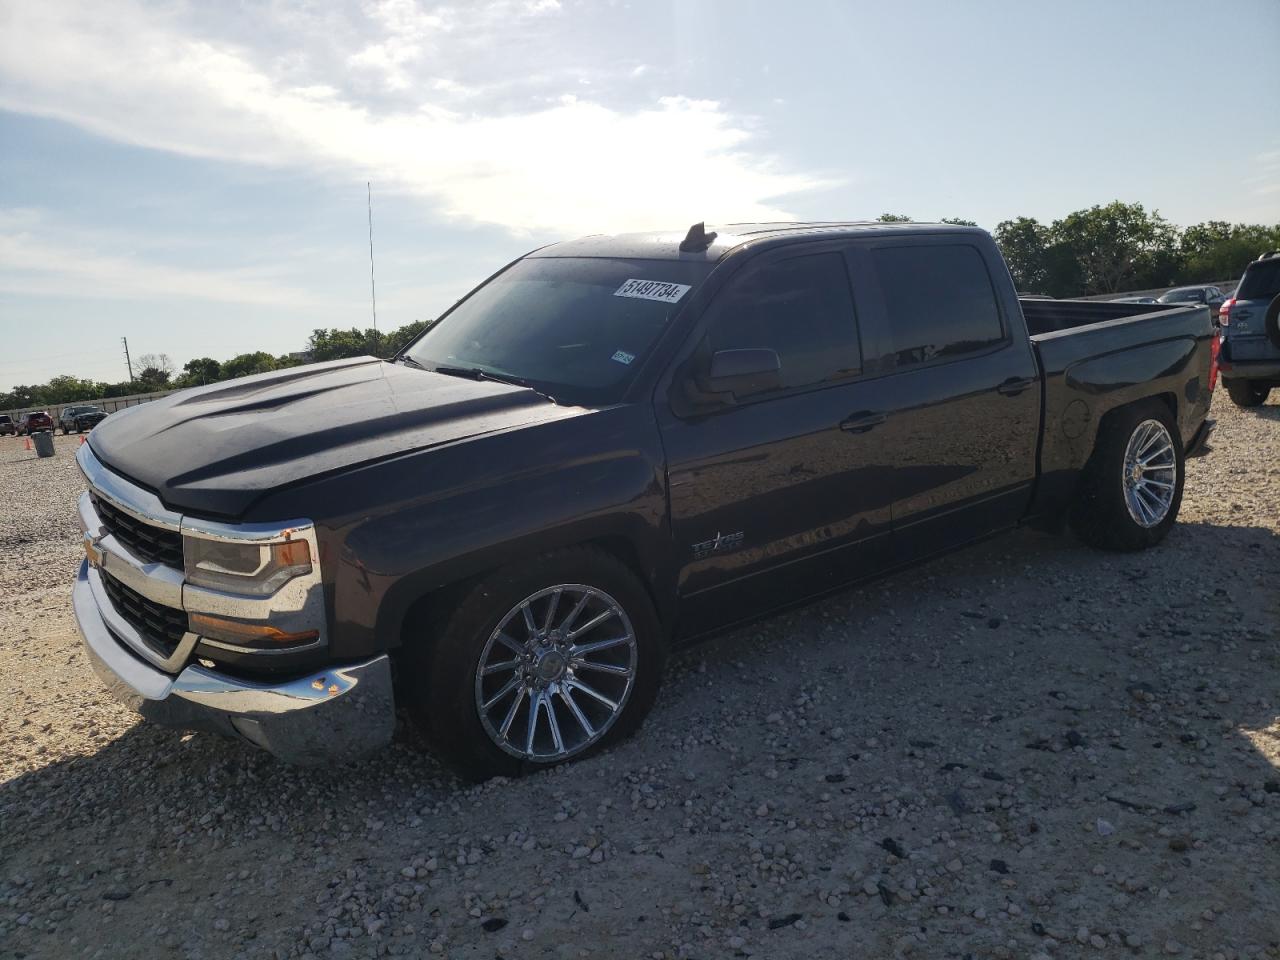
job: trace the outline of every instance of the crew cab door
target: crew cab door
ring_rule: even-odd
[[[876,394],[887,420],[881,435],[894,459],[893,543],[896,562],[908,562],[1016,524],[1027,511],[1035,480],[1041,404],[1039,373],[1016,297],[991,242],[980,245],[972,235],[924,235],[872,241],[859,249],[851,261],[877,335]]]
[[[671,386],[672,406],[659,402],[658,413],[668,465],[669,494],[681,609],[681,634],[690,635],[746,618],[870,573],[889,533],[892,465],[884,451],[877,388],[863,379],[861,347],[846,262],[839,245],[807,245],[776,250],[745,265],[713,299],[694,334],[694,351],[679,362]],[[718,350],[774,350],[778,358],[777,383],[724,396],[705,396],[698,384]]]

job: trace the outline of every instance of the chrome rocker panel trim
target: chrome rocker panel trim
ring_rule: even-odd
[[[276,684],[257,683],[224,675],[199,665],[188,666],[174,678],[140,660],[114,636],[93,589],[89,560],[82,561],[73,590],[73,609],[93,669],[113,697],[151,721],[176,728],[207,731],[245,739],[290,763],[315,765],[367,755],[385,746],[391,739],[395,723],[390,661],[386,655]]]

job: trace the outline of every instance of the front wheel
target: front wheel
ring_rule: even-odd
[[[1256,407],[1265,403],[1271,388],[1253,381],[1236,379],[1223,381],[1229,396],[1237,407],[1248,408]]]
[[[661,627],[645,588],[631,570],[607,552],[585,547],[556,551],[528,564],[498,570],[475,585],[430,636],[407,637],[406,679],[411,710],[439,755],[462,774],[472,779],[520,775],[586,756],[631,734],[641,724],[656,696],[665,661],[665,643]]]
[[[1097,548],[1119,551],[1133,551],[1151,547],[1162,540],[1176,521],[1184,485],[1184,453],[1175,420],[1166,406],[1158,401],[1150,401],[1114,412],[1100,428],[1092,456],[1084,468],[1070,518],[1073,528],[1083,541]]]

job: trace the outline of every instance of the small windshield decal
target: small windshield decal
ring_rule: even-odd
[[[657,281],[634,279],[627,279],[615,292],[613,296],[645,299],[668,303],[677,303],[689,289],[689,285]]]
[[[625,365],[631,364],[636,357],[632,354],[622,350],[618,350],[612,357],[612,360]]]

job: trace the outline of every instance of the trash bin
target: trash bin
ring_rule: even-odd
[[[39,457],[52,457],[55,453],[53,435],[51,431],[40,431],[32,434],[32,439],[35,450]]]

